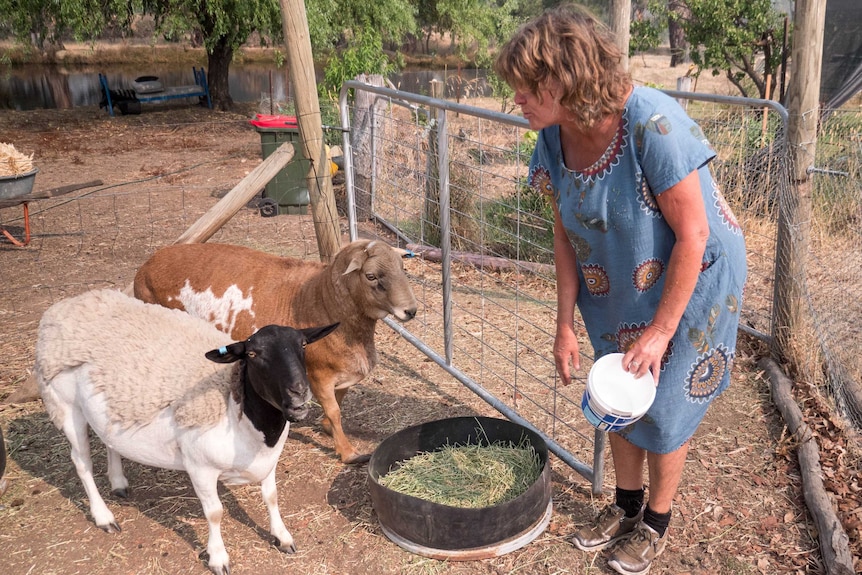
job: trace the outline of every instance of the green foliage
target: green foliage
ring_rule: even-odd
[[[493,251],[503,257],[518,258],[522,260],[544,263],[553,263],[553,209],[548,199],[526,183],[522,183],[520,189],[496,202],[485,204],[484,219],[489,224],[486,229],[488,243]]]
[[[373,29],[367,29],[360,32],[338,56],[331,59],[324,72],[324,80],[320,87],[321,95],[337,101],[340,89],[344,82],[352,79],[361,74],[380,74],[385,76],[395,69],[382,48],[382,38],[379,32]]]
[[[692,62],[701,69],[712,70],[714,76],[724,72],[744,96],[765,98],[767,92],[773,93],[777,76],[776,72],[781,62],[783,37],[783,15],[774,9],[771,0],[685,0],[692,18],[681,21],[687,40],[694,48],[691,53]]]
[[[638,12],[634,16],[630,25],[630,33],[629,56],[648,51],[660,45],[660,32],[666,21],[659,16],[649,14],[642,12]]]
[[[23,43],[33,43],[39,50],[51,45],[61,45],[63,37],[71,35],[77,40],[82,41],[95,40],[110,22],[122,27],[129,25],[134,5],[122,0],[105,0],[101,1],[87,0],[56,1],[52,0],[0,0],[0,12],[16,38]]]
[[[538,137],[538,132],[533,130],[528,130],[522,136],[520,144],[515,152],[519,157],[528,159],[531,157],[537,143]]]

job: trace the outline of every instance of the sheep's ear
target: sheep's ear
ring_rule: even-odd
[[[349,264],[345,270],[342,275],[346,275],[356,270],[361,269],[362,263],[358,258],[354,257]]]
[[[306,338],[306,342],[310,344],[328,335],[338,327],[339,323],[336,323],[328,326],[320,327],[306,328],[299,330],[304,336]]]
[[[209,351],[205,355],[206,358],[217,363],[231,363],[239,360],[245,358],[245,342],[236,342],[227,346],[223,346],[217,349]]]
[[[402,258],[412,258],[416,256],[415,252],[405,249],[395,247],[391,248]]]

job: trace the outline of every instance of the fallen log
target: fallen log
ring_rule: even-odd
[[[533,262],[517,261],[506,258],[461,252],[451,252],[450,256],[453,261],[468,264],[481,269],[496,271],[503,271],[512,270],[527,271],[538,274],[554,274],[554,265]],[[442,261],[442,249],[418,244],[408,244],[405,248],[429,261],[436,262]]]
[[[808,509],[814,520],[819,536],[820,549],[827,575],[854,575],[853,558],[849,548],[849,538],[836,514],[823,483],[821,467],[819,461],[819,448],[815,437],[805,422],[801,411],[793,398],[790,381],[772,359],[764,358],[759,361],[758,365],[765,370],[770,380],[773,401],[781,413],[790,432],[797,442],[797,456],[802,477],[804,498]]]

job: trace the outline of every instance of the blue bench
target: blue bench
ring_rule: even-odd
[[[201,102],[206,101],[207,106],[212,110],[212,104],[205,72],[203,68],[193,67],[195,85],[166,87],[158,91],[148,91],[144,93],[138,93],[133,89],[111,90],[105,75],[99,73],[99,79],[104,95],[100,107],[106,107],[110,115],[114,117],[114,106],[119,107],[124,114],[129,108],[136,108],[139,113],[139,103],[145,103],[197,97]]]

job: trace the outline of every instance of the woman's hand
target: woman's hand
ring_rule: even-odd
[[[629,349],[625,352],[622,362],[624,369],[639,378],[649,371],[653,376],[656,386],[658,385],[662,359],[665,354],[673,333],[667,333],[658,327],[650,325],[643,332]]]
[[[568,386],[571,382],[571,373],[570,366],[575,371],[580,370],[579,351],[579,344],[577,338],[571,325],[558,325],[553,349],[553,353],[557,372],[560,376],[564,385]]]

